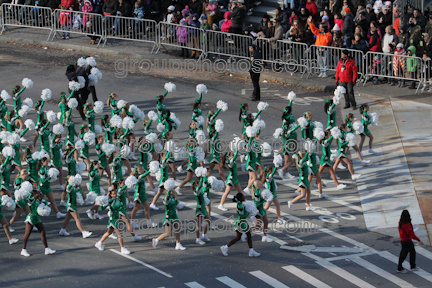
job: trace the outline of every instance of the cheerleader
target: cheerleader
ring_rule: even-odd
[[[94,111],[93,104],[86,103],[83,110],[86,118],[87,124],[91,132],[95,133],[95,113]]]
[[[287,125],[289,126],[290,125],[293,123],[295,123],[295,117],[291,114],[292,112],[292,108],[293,100],[290,100],[289,104],[284,108],[282,116],[282,126]]]
[[[50,150],[50,138],[51,132],[49,128],[49,126],[50,122],[45,119],[43,120],[42,120],[39,127],[38,128],[38,135],[39,133],[41,144],[40,142],[41,148],[40,146],[42,152],[43,151],[48,154],[49,154]]]
[[[227,179],[226,182],[226,188],[219,205],[218,208],[219,209],[223,211],[227,211],[228,209],[224,207],[223,203],[225,203],[227,197],[232,190],[234,186],[238,193],[242,193],[240,184],[239,183],[237,175],[237,164],[236,160],[238,155],[238,151],[237,149],[234,153],[232,152],[228,152],[227,159],[227,165],[229,170],[229,174]]]
[[[172,232],[176,233],[175,234],[176,242],[175,250],[185,250],[187,249],[181,245],[180,240],[181,229],[180,225],[179,220],[177,213],[177,209],[178,201],[174,192],[170,190],[175,187],[174,183],[170,183],[170,185],[163,183],[161,187],[165,190],[165,195],[163,201],[165,207],[164,220],[164,224],[167,230],[157,238],[152,238],[152,245],[155,250],[160,240],[169,237]],[[163,188],[166,187],[166,189]]]
[[[228,249],[240,240],[243,233],[245,233],[247,237],[247,240],[249,248],[249,257],[257,257],[261,255],[255,251],[252,246],[252,240],[250,228],[246,218],[250,215],[246,210],[245,205],[245,197],[242,193],[238,193],[232,200],[237,203],[237,218],[234,226],[236,233],[236,237],[231,240],[228,244],[220,247],[221,251],[224,256],[228,256]]]
[[[348,157],[346,154],[348,147],[349,141],[345,142],[345,136],[347,132],[347,125],[345,124],[341,124],[339,128],[341,132],[341,136],[338,139],[338,157],[333,166],[333,170],[336,171],[336,169],[341,161],[343,161],[347,164],[348,168],[349,171],[352,177],[352,180],[355,180],[361,177],[361,174],[354,174],[352,162]]]
[[[39,232],[41,236],[41,240],[45,248],[45,255],[54,254],[56,251],[49,248],[47,242],[44,226],[39,216],[38,212],[38,208],[40,204],[49,204],[43,199],[44,195],[40,193],[39,189],[37,187],[36,183],[33,183],[33,190],[30,194],[28,198],[28,205],[30,209],[30,213],[27,216],[25,222],[26,224],[25,229],[25,233],[23,239],[23,247],[21,253],[22,256],[29,257],[30,255],[26,249],[27,242],[31,234],[34,227],[36,227]]]
[[[181,188],[188,183],[192,181],[193,176],[195,175],[195,171],[197,167],[197,159],[196,155],[198,147],[195,147],[196,144],[194,139],[190,139],[186,140],[187,146],[188,160],[187,169],[186,167],[187,174],[185,179],[176,189],[175,187],[175,191],[178,195],[182,195],[182,193],[180,193],[180,188]]]
[[[119,151],[119,155],[122,162],[126,166],[128,170],[128,174],[130,174],[132,169],[131,170],[131,165],[127,157],[131,154],[126,152],[128,152],[128,147],[126,143],[126,138],[129,131],[129,129],[117,128],[116,133],[117,131],[118,143],[120,149]]]
[[[191,141],[195,141],[195,145],[201,141],[200,139],[197,139],[196,130],[197,132],[197,123],[193,121],[191,121],[189,127],[189,139],[194,139]],[[185,159],[181,165],[177,168],[177,171],[182,174],[184,173],[183,166],[187,165],[188,161],[188,159]]]
[[[10,178],[11,174],[10,173],[10,166],[12,161],[12,157],[7,156],[9,157],[0,156],[0,172],[1,176],[0,180],[1,186],[0,185],[1,191],[1,196],[7,195],[7,196],[11,197],[11,195],[9,191],[10,182]]]
[[[17,85],[12,89],[11,93],[14,103],[14,109],[17,115],[19,113],[17,112],[21,109],[22,103],[21,97],[20,95],[26,88],[27,87],[23,87],[22,90],[19,85]]]
[[[67,145],[67,149],[63,153],[65,161],[67,165],[68,171],[68,175],[75,176],[76,174],[76,164],[77,166],[78,153],[76,149],[71,145]],[[66,192],[64,188],[61,197],[60,206],[66,207],[66,202],[65,200],[66,196]]]
[[[247,171],[249,172],[249,178],[247,187],[243,190],[247,195],[251,195],[251,191],[252,192],[250,188],[257,178],[256,167],[256,151],[254,147],[251,147],[254,145],[253,141],[255,141],[255,136],[253,136],[248,138],[248,146],[245,166]]]
[[[329,131],[325,131],[325,138],[321,140],[320,139],[320,143],[322,148],[322,155],[320,159],[319,175],[320,174],[321,175],[325,167],[328,170],[331,176],[332,180],[336,183],[337,187],[337,189],[343,189],[347,186],[345,184],[341,184],[339,183],[331,162],[331,149],[330,149],[333,138],[333,136],[331,136]]]
[[[312,211],[316,209],[310,204],[311,189],[310,187],[309,176],[310,174],[308,162],[310,159],[309,153],[299,152],[295,155],[297,156],[296,161],[296,165],[299,172],[299,182],[298,180],[300,191],[301,189],[301,194],[299,195],[291,201],[288,201],[288,208],[291,209],[294,203],[301,199],[306,198],[306,211]]]
[[[282,133],[278,137],[282,136],[283,140],[283,148],[284,162],[284,166],[279,169],[278,172],[279,176],[283,179],[290,178],[294,178],[294,176],[289,173],[288,169],[293,163],[292,152],[296,150],[297,142],[297,135],[296,131],[301,125],[295,125],[295,122],[290,123],[292,118],[289,118],[289,120],[285,121],[282,128]],[[290,146],[293,145],[293,147]]]
[[[151,204],[150,203],[150,208],[154,210],[159,210],[159,209],[155,204],[158,199],[163,192],[164,192],[164,188],[163,186],[165,181],[168,180],[168,163],[167,163],[171,152],[167,151],[166,153],[161,153],[160,156],[160,179],[158,187],[158,191],[154,197]],[[187,177],[180,185],[180,186],[175,189],[179,191],[181,186],[182,188],[185,182],[185,184],[188,182],[192,179],[193,173],[193,171],[189,176],[189,171]],[[196,167],[196,159],[195,161],[195,169]],[[189,179],[188,181],[185,180]]]
[[[114,186],[113,187],[117,189],[117,194],[121,203],[121,207],[119,212],[120,218],[121,219],[125,220],[127,227],[128,230],[133,237],[134,241],[138,241],[142,239],[142,237],[134,234],[132,231],[131,223],[130,222],[126,210],[128,202],[127,197],[128,199],[127,187],[123,179],[122,179],[112,185]]]
[[[194,122],[198,122],[198,118],[201,116],[202,116],[201,104],[202,102],[202,94],[200,94],[198,99],[195,99],[193,106],[193,111],[191,120]],[[203,130],[203,127],[202,122],[201,125],[200,124],[199,129]]]
[[[97,194],[95,195],[100,196],[101,192],[100,183],[101,174],[100,173],[101,170],[100,165],[100,161],[96,160],[91,163],[91,164],[88,170],[89,174],[89,194],[92,193]],[[90,209],[86,211],[86,213],[90,219],[94,220],[98,219],[102,219],[105,217],[103,217],[98,214],[99,206],[95,204]]]
[[[74,91],[72,91],[70,96],[67,98],[65,93],[63,92],[60,93],[60,101],[58,105],[60,110],[60,114],[59,123],[64,124],[64,121],[66,113],[69,109],[68,105],[67,104],[69,98],[73,95]]]
[[[115,232],[119,235],[121,235],[121,231],[119,229],[120,209],[121,211],[122,204],[118,198],[116,189],[113,186],[109,192],[109,197],[108,204],[104,206],[101,206],[101,210],[104,210],[108,208],[109,212],[108,211],[109,218],[107,227],[108,229],[106,233],[102,237],[95,245],[98,250],[102,251],[104,250],[104,246],[102,243]],[[130,254],[130,251],[124,246],[123,237],[117,237],[118,241],[120,245],[122,254]]]
[[[115,134],[116,130],[116,128],[115,127],[111,127],[110,122],[110,117],[107,115],[102,115],[101,118],[101,127],[103,128],[105,137],[105,141],[110,144],[113,144],[113,139],[114,139],[113,135]]]
[[[104,144],[105,140],[103,135],[98,135],[96,139],[97,143],[95,148],[97,153],[99,163],[98,168],[99,166],[99,172],[101,178],[104,174],[104,170],[107,174],[107,178],[108,186],[111,186],[111,171],[110,171],[106,153],[102,150],[102,145]]]
[[[207,114],[206,124],[207,130],[209,135],[213,135],[214,132],[216,132],[215,127],[216,119],[221,110],[222,109],[218,109],[216,112],[213,110],[209,111]]]
[[[6,104],[6,99],[2,97],[1,96],[0,107],[1,124],[1,128],[4,129],[6,129],[6,122],[5,117],[8,113],[8,110]],[[7,94],[6,93],[7,97],[11,97]],[[3,97],[3,94],[2,95]]]
[[[60,212],[57,207],[55,201],[50,185],[50,179],[51,179],[48,175],[48,169],[49,161],[47,157],[43,157],[39,162],[37,168],[38,173],[40,181],[39,184],[39,188],[41,191],[42,195],[46,195],[50,202],[54,211],[55,211],[57,219],[62,218],[66,216],[66,214]]]
[[[112,182],[116,182],[122,179],[123,179],[122,167],[122,163],[121,156],[119,153],[117,156],[117,152],[113,152],[111,156],[110,157],[109,162],[110,164],[111,162],[113,171],[112,176]]]
[[[33,145],[29,145],[24,149],[24,153],[23,158],[27,163],[27,171],[29,176],[29,180],[31,183],[35,183],[39,182],[39,177],[37,168],[38,160],[33,158],[33,154],[35,150]]]
[[[354,115],[351,113],[350,113],[346,115],[344,119],[345,123],[347,126],[347,133],[355,133],[355,129],[353,127]],[[358,157],[362,164],[366,165],[366,164],[370,163],[370,160],[364,160],[357,145],[354,145],[353,148],[355,150]]]
[[[15,152],[15,155],[12,161],[12,165],[11,170],[12,173],[16,173],[14,172],[13,172],[16,167],[18,171],[20,171],[22,170],[21,163],[21,150],[20,141],[17,141],[16,143],[12,145],[13,148]],[[24,136],[29,129],[30,128],[27,128],[20,133],[19,132],[20,140]]]
[[[139,228],[135,221],[137,212],[138,212],[140,207],[143,206],[146,219],[147,219],[147,226],[151,228],[155,227],[158,225],[152,222],[150,218],[150,211],[149,206],[146,195],[145,178],[150,176],[150,171],[146,171],[142,166],[137,166],[134,170],[131,175],[136,177],[138,182],[135,184],[133,201],[134,205],[131,215],[132,223],[135,223],[135,228]]]
[[[258,211],[258,213],[256,216],[257,219],[262,219],[264,229],[263,232],[262,242],[273,242],[273,240],[268,237],[267,236],[268,222],[268,218],[266,213],[266,209],[264,208],[264,204],[267,203],[266,201],[261,194],[261,190],[262,186],[261,181],[255,180],[252,186],[252,192],[254,203],[255,204]],[[260,228],[261,227],[261,223],[257,223],[256,227]]]
[[[13,132],[16,130],[22,130],[23,126],[24,126],[23,122],[20,118],[19,114],[13,110],[10,110],[8,114],[7,113],[5,117],[6,123],[6,130],[12,133]]]
[[[66,190],[68,198],[67,201],[67,215],[63,223],[61,230],[59,231],[59,235],[64,236],[71,236],[66,230],[66,226],[67,227],[72,216],[75,220],[77,228],[81,231],[83,238],[87,238],[91,236],[92,232],[87,231],[83,229],[81,222],[80,217],[77,211],[77,197],[81,197],[82,193],[79,187],[81,180],[81,176],[76,176],[68,175],[66,179]],[[82,203],[84,201],[81,199]]]
[[[371,123],[369,120],[368,112],[369,110],[369,105],[366,103],[361,105],[359,109],[361,116],[361,121],[364,126],[364,131],[361,135],[360,133],[361,139],[359,146],[359,150],[361,154],[363,146],[367,135],[369,139],[369,154],[373,154],[377,153],[372,149],[373,140],[373,136],[371,132],[369,131],[368,127]]]
[[[137,159],[134,154],[134,150],[135,136],[133,130],[128,128],[129,129],[123,129],[124,131],[124,137],[126,137],[127,141],[127,145],[130,147],[131,151],[127,156],[133,160],[137,160]],[[125,104],[122,108],[122,120],[126,117],[134,118],[133,114],[129,111],[130,106],[129,103],[125,103]],[[137,118],[132,121],[135,123],[139,121],[139,118]]]
[[[198,183],[198,180],[192,182],[192,190],[194,194],[197,204],[195,214],[197,220],[196,231],[196,244],[203,245],[207,243],[205,242],[210,242],[210,239],[206,235],[208,227],[208,223],[210,223],[210,217],[206,208],[206,198],[204,190],[202,186],[202,182],[204,177],[200,177]],[[204,226],[203,233],[201,237],[200,236],[201,226]]]
[[[264,183],[266,189],[268,189],[273,195],[273,200],[270,202],[266,202],[264,205],[264,209],[267,211],[270,207],[272,203],[275,205],[276,209],[276,213],[278,218],[277,223],[279,224],[283,224],[287,222],[281,217],[281,215],[280,204],[276,194],[277,186],[274,180],[274,176],[277,170],[278,170],[277,167],[271,168],[271,166],[266,166],[263,170],[261,183]]]
[[[83,149],[79,151],[79,158],[81,158],[86,165],[86,166],[88,170],[90,165],[89,154],[89,143],[85,141],[84,140],[84,135],[88,132],[90,131],[88,125],[81,125],[79,131],[79,137],[84,143],[84,147]]]
[[[313,118],[312,112],[308,111],[309,112],[305,112],[303,117],[307,120],[307,124],[306,127],[303,128],[302,126],[301,130],[301,134],[303,139],[306,140],[312,140],[314,139],[313,134],[314,124],[311,122]]]
[[[246,127],[248,111],[248,103],[243,103],[245,104],[240,104],[239,110],[240,108],[239,115],[239,122],[243,123],[242,124],[242,139],[244,139],[246,134]]]
[[[161,141],[162,141],[166,144],[168,143],[169,146],[171,146],[170,144],[172,143],[174,147],[166,147],[169,148],[170,152],[171,152],[167,162],[169,167],[171,169],[172,179],[173,177],[174,181],[177,181],[176,176],[176,171],[177,171],[175,166],[174,151],[175,150],[174,143],[172,140],[173,136],[173,134],[172,133],[168,131],[165,131],[161,133]],[[177,193],[178,195],[182,195],[181,193]],[[172,141],[170,143],[169,143],[167,142]],[[172,152],[171,150],[172,148]]]
[[[1,196],[0,198],[0,224],[2,225],[6,235],[9,241],[10,246],[11,245],[18,242],[18,239],[14,238],[12,238],[11,233],[8,222],[7,221],[4,216],[1,212],[2,203]]]
[[[152,158],[152,156],[151,151],[154,150],[154,146],[150,143],[146,141],[145,137],[140,137],[138,142],[139,144],[138,150],[139,152],[138,166],[144,167],[144,171],[148,171],[149,169],[149,162]],[[149,184],[156,193],[159,190],[155,186],[150,175],[147,175],[147,180]],[[151,145],[151,149],[150,150],[148,146],[149,144]]]
[[[67,113],[66,114],[65,122],[66,130],[66,145],[75,145],[75,136],[79,136],[78,135],[75,129],[75,125],[72,119],[72,109],[69,109]]]
[[[221,162],[221,146],[219,140],[219,132],[215,130],[214,129],[211,135],[210,133],[210,138],[211,144],[210,142],[211,148],[210,163],[207,176],[210,176],[212,171],[215,166],[218,170],[222,180],[223,180],[225,183],[226,179],[224,175],[223,168]]]
[[[336,111],[335,107],[336,105],[333,101],[332,99],[328,99],[326,100],[325,101],[324,107],[324,111],[327,115],[327,118],[326,131],[330,131],[332,128],[336,126]]]
[[[42,121],[45,119],[45,113],[43,110],[43,108],[45,101],[41,100],[38,100],[35,104],[34,108],[37,114],[37,119],[35,133],[35,137],[33,141],[33,146],[36,147],[37,139],[39,138],[39,134],[38,131]]]
[[[27,216],[30,212],[28,205],[28,197],[25,198],[20,200],[19,201],[15,200],[16,206],[15,212],[13,216],[9,222],[9,228],[11,232],[15,232],[14,231],[11,226],[16,220],[20,218],[23,211]],[[21,188],[22,183],[27,180],[28,176],[28,172],[25,170],[21,170],[19,174],[17,176],[15,180],[14,185],[15,191],[20,190]]]
[[[51,144],[51,155],[52,159],[51,164],[54,167],[59,171],[59,175],[58,179],[59,179],[60,188],[62,191],[66,188],[63,185],[63,164],[61,158],[62,158],[61,151],[62,146],[61,139],[61,134],[57,135],[54,135],[54,137],[52,137]]]
[[[119,97],[118,97],[117,93],[114,92],[110,94],[107,101],[107,106],[110,108],[111,112],[111,117],[114,115],[118,115],[121,111],[122,109],[120,108],[119,110],[117,107],[117,102]]]

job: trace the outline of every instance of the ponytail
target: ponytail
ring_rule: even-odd
[[[240,104],[239,117],[239,122],[243,121],[242,120],[242,115],[244,111],[247,111],[248,105],[247,103],[243,103],[245,104]]]

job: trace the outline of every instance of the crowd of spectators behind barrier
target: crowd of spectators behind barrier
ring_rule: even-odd
[[[417,7],[406,6],[400,7],[398,1],[364,0],[301,0],[284,0],[283,8],[275,8],[275,18],[265,14],[258,25],[245,25],[244,21],[255,2],[251,0],[140,0],[136,1],[132,0],[3,0],[3,3],[20,4],[45,7],[63,10],[59,18],[60,26],[70,29],[77,25],[91,26],[92,17],[81,17],[78,24],[76,19],[72,19],[68,11],[92,12],[96,14],[129,17],[133,19],[148,19],[209,30],[245,35],[254,39],[265,38],[277,50],[276,41],[285,39],[293,42],[358,50],[365,53],[369,51],[401,55],[416,56],[425,59],[430,59],[432,52],[432,13],[426,12],[424,16]],[[182,35],[194,33],[192,28],[169,34],[176,38],[179,43],[185,39],[191,39],[197,42],[204,41],[193,35]],[[328,77],[325,65],[320,65],[320,77]],[[183,56],[194,57],[200,56],[198,52],[191,55],[181,52]],[[323,63],[327,61],[322,54],[317,60]],[[112,34],[120,33],[114,23]],[[62,38],[69,39],[69,35],[66,30]],[[376,78],[373,83],[378,84]],[[193,45],[200,46],[199,42]],[[274,51],[275,57],[278,51]]]

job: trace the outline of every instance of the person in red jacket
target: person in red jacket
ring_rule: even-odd
[[[314,21],[318,21],[319,15],[317,6],[314,0],[307,0],[306,6],[305,8],[309,11],[312,16]]]
[[[70,39],[70,35],[69,33],[71,21],[71,14],[69,10],[65,10],[68,9],[64,6],[61,6],[61,10],[62,9],[59,14],[59,23],[63,32],[62,33],[62,38],[60,39]]]
[[[61,0],[61,3],[59,4],[59,8],[62,8],[63,10],[62,6],[66,7],[65,8],[65,9],[69,9],[75,5],[75,0]]]
[[[336,80],[336,84],[345,87],[346,91],[345,96],[344,94],[345,100],[345,105],[344,110],[352,106],[355,111],[356,109],[356,103],[353,89],[356,81],[358,70],[354,60],[350,57],[348,49],[344,49],[341,54],[341,58],[338,63],[336,70],[336,74],[335,78]]]
[[[416,271],[420,270],[416,266],[415,259],[416,261],[416,253],[412,239],[419,241],[420,244],[423,245],[423,242],[415,235],[408,210],[403,210],[401,214],[399,225],[399,233],[400,235],[402,248],[400,253],[397,271],[399,273],[407,273],[407,270],[403,268],[402,264],[405,260],[408,254],[410,254],[410,261],[411,271]]]

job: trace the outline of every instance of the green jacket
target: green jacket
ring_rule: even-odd
[[[418,64],[418,59],[409,57],[407,59],[407,71],[410,72],[414,72],[417,70]],[[412,57],[416,57],[416,47],[412,45],[408,47],[408,50],[412,52]]]
[[[425,42],[423,37],[421,33],[413,33],[410,38],[409,41],[409,45],[415,46],[417,54],[418,55],[421,57],[422,57],[424,50],[425,46]]]

